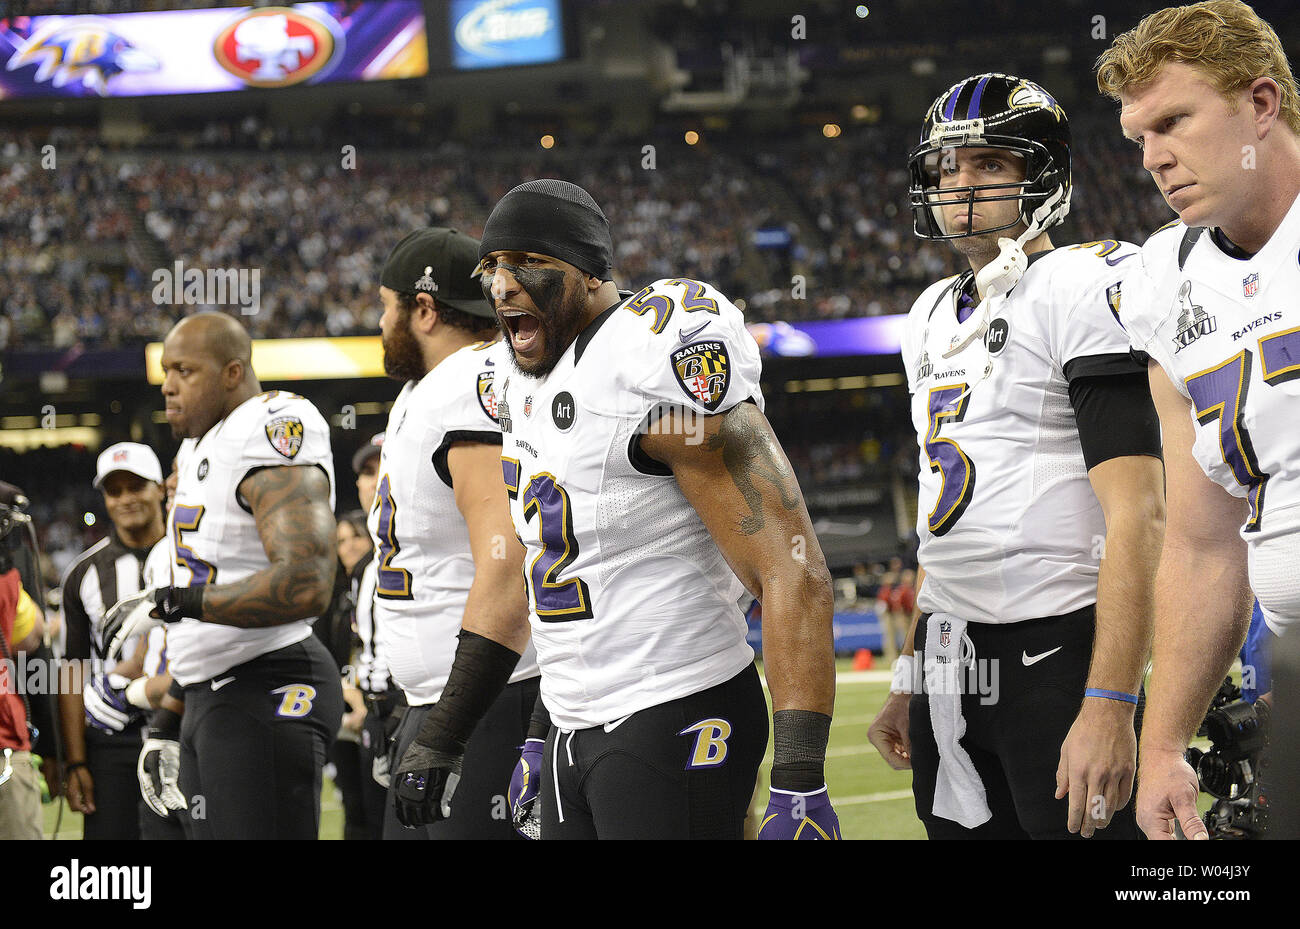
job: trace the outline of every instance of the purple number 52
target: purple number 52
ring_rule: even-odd
[[[592,618],[591,597],[587,584],[579,578],[561,582],[557,577],[578,558],[579,548],[573,525],[572,508],[568,494],[548,472],[532,476],[522,493],[524,519],[530,522],[537,516],[539,537],[544,549],[525,567],[525,577],[536,614],[542,622],[563,622]],[[503,456],[503,473],[508,494],[513,500],[519,497],[521,481],[521,468],[519,460]]]

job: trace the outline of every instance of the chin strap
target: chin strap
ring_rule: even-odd
[[[1031,224],[1015,239],[1004,237],[998,239],[999,255],[976,273],[974,282],[981,301],[976,310],[958,329],[942,357],[947,358],[959,353],[975,340],[984,336],[991,320],[990,299],[1010,292],[1020,280],[1028,266],[1028,259],[1023,249],[1024,244],[1036,238],[1068,213],[1069,199],[1066,189],[1058,188],[1033,214]]]

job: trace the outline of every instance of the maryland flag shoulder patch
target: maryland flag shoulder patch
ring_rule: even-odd
[[[479,404],[487,416],[494,422],[499,423],[497,400],[494,390],[494,371],[488,370],[479,373],[477,377],[477,396]]]
[[[726,345],[717,339],[695,342],[677,349],[670,356],[673,372],[678,382],[686,393],[710,412],[717,410],[724,400],[730,380],[730,361]]]
[[[304,435],[304,426],[302,420],[295,416],[281,416],[266,424],[265,431],[269,442],[274,450],[287,459],[292,460],[299,452],[302,446]]]

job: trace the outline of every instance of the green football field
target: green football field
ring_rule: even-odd
[[[888,679],[884,672],[865,672],[876,681],[862,681],[863,674],[849,673],[849,661],[841,662],[835,714],[828,751],[827,774],[829,789],[846,838],[924,838],[924,833],[912,806],[909,772],[893,772],[866,740],[866,729],[887,693]],[[343,812],[334,785],[327,780],[322,793],[322,819],[320,835],[321,839],[341,839],[343,834]],[[58,839],[80,839],[82,829],[81,815],[64,809]],[[59,803],[44,806],[46,838],[54,838]],[[761,803],[766,801],[766,768],[771,760],[770,748],[764,764]]]
[[[848,658],[838,661],[837,695],[826,765],[828,788],[846,839],[924,839],[924,829],[916,816],[912,800],[910,771],[892,771],[867,740],[867,729],[888,693],[888,671],[852,672]],[[322,795],[322,819],[320,835],[321,839],[341,839],[343,834],[343,809],[333,784],[326,780]],[[64,810],[58,836],[61,840],[81,838],[81,816]],[[44,806],[46,838],[54,837],[58,803]],[[771,760],[771,744],[761,772],[760,804],[766,804],[766,770]],[[1213,799],[1202,793],[1202,811]]]

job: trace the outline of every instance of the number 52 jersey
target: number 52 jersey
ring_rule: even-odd
[[[1266,244],[1255,255],[1247,255],[1209,230],[1175,223],[1157,231],[1142,248],[1141,264],[1126,281],[1120,317],[1134,344],[1159,364],[1175,388],[1189,400],[1194,436],[1192,454],[1206,475],[1232,495],[1247,499],[1247,515],[1239,533],[1247,542],[1251,586],[1259,600],[1265,619],[1275,628],[1300,622],[1300,433],[1300,313],[1296,310],[1300,279],[1300,197]]]
[[[544,703],[560,729],[588,729],[725,682],[753,661],[737,601],[743,588],[668,469],[639,452],[639,432],[654,410],[665,405],[684,409],[687,430],[703,430],[703,418],[752,399],[761,406],[759,351],[738,309],[712,287],[689,280],[660,280],[606,311],[583,330],[547,376],[535,379],[519,372],[505,343],[497,346],[496,406],[503,434],[503,470],[515,528],[527,548],[524,563]]]

